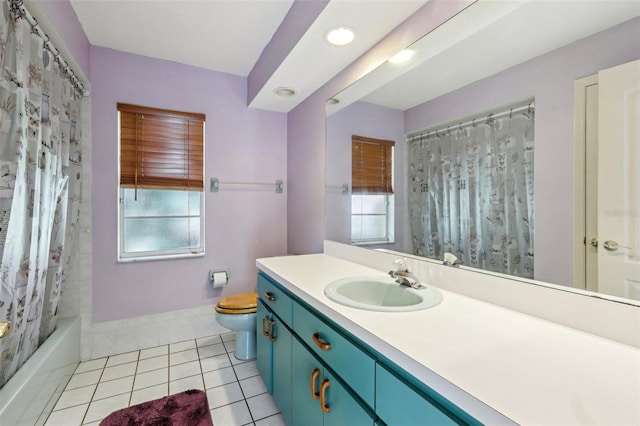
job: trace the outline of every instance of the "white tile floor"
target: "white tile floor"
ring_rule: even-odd
[[[44,426],[65,426],[98,425],[101,420],[113,411],[133,405],[190,389],[206,390],[214,426],[234,426],[238,425],[273,426],[285,424],[265,386],[258,372],[255,361],[240,361],[234,357],[235,333],[228,333],[88,361],[80,363]]]

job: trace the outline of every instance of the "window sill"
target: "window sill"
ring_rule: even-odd
[[[395,244],[395,241],[382,240],[380,241],[372,241],[358,242],[352,241],[351,244],[357,246],[379,245],[391,245]]]
[[[182,259],[194,258],[199,257],[204,257],[205,253],[203,250],[203,252],[194,254],[188,253],[173,254],[159,255],[147,256],[127,257],[123,258],[119,256],[117,262],[120,263],[124,263],[141,262],[159,260]]]

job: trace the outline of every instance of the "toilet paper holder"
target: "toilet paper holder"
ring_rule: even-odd
[[[229,279],[229,275],[227,270],[222,269],[218,270],[209,270],[209,279],[212,283],[214,287],[222,287],[226,285]]]

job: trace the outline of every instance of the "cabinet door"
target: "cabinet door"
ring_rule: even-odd
[[[268,335],[265,336],[263,332],[263,323],[265,327],[264,330],[268,330],[268,324],[272,317],[272,315],[264,305],[261,299],[258,299],[256,320],[257,322],[257,345],[256,349],[257,355],[257,366],[261,376],[269,393],[273,394],[272,369],[272,343],[269,339]]]
[[[370,426],[374,425],[374,419],[327,370],[323,366],[299,341],[293,338],[292,347],[292,418],[291,425],[319,426],[347,425],[352,426],[365,425]]]
[[[320,408],[319,399],[323,367],[308,351],[304,346],[295,339],[292,341],[292,413],[290,425],[323,426],[323,414]]]
[[[272,346],[272,375],[273,397],[282,414],[286,424],[292,424],[291,419],[292,391],[292,367],[291,363],[292,353],[292,336],[290,332],[278,318],[274,316],[269,329]]]
[[[374,420],[368,413],[335,378],[327,371],[325,371],[321,386],[325,386],[324,391],[321,388],[321,397],[324,396],[325,407],[324,412],[324,426],[339,425],[346,425],[353,426],[364,425],[371,426],[374,424]]]

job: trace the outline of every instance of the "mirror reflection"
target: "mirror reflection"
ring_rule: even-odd
[[[327,104],[326,179],[327,239],[440,259],[449,251],[463,260],[465,266],[604,293],[625,299],[640,300],[640,197],[632,183],[640,180],[636,166],[640,156],[637,99],[627,94],[636,92],[640,76],[640,42],[640,3],[627,1],[551,2],[533,0],[521,2],[478,2],[408,48],[410,60],[399,64],[389,61],[333,98],[339,102]],[[360,180],[380,175],[385,156],[372,160],[354,147],[363,141],[367,151],[384,151],[368,141],[386,141],[391,147],[387,168],[392,172],[392,185],[363,190]]]

